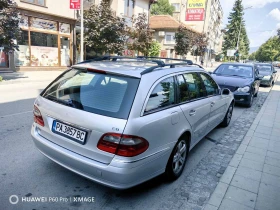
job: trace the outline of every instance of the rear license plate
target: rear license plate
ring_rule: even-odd
[[[79,143],[84,144],[87,136],[87,132],[82,130],[68,125],[61,122],[55,120],[53,123],[52,129],[52,133],[53,132],[60,135],[70,139]]]

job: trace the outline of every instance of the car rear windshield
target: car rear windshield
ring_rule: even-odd
[[[268,65],[256,65],[256,68],[260,71],[271,72],[272,70],[272,66]]]
[[[140,81],[140,78],[135,78],[110,74],[105,74],[93,72],[86,72],[82,70],[72,69],[60,76],[42,92],[41,96],[52,101],[74,108],[101,115],[123,119],[127,119]]]
[[[237,76],[241,77],[252,78],[253,76],[253,67],[251,66],[241,65],[237,65],[223,64],[218,67],[218,68],[214,73],[219,75],[230,76]]]

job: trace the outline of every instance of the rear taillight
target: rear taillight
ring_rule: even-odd
[[[100,139],[97,146],[100,150],[115,154],[120,156],[131,157],[138,155],[144,152],[148,149],[149,145],[148,141],[141,137],[129,135],[125,135],[114,133],[105,133]]]
[[[34,105],[34,111],[33,109],[34,118],[34,122],[42,126],[44,126],[44,122],[40,111],[37,106]]]

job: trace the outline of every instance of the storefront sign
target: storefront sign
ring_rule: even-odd
[[[58,48],[52,47],[45,47],[31,46],[31,66],[58,66]]]
[[[186,18],[187,21],[203,21],[204,19],[204,13],[205,15],[204,9],[187,9]]]
[[[62,33],[66,34],[70,34],[70,24],[63,23],[59,23],[59,32]]]
[[[204,21],[205,8],[205,4],[206,0],[188,0],[187,4],[186,17],[186,21]]]
[[[79,10],[80,8],[80,0],[70,0],[70,9],[74,9]]]
[[[23,29],[28,29],[28,17],[27,16],[23,16],[19,15],[19,27]]]
[[[48,20],[41,19],[32,17],[31,20],[31,26],[32,28],[42,30],[46,30],[57,31],[57,22]]]
[[[188,0],[187,7],[188,8],[201,8],[205,9],[205,4],[206,0]]]

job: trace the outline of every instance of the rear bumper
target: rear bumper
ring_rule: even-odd
[[[235,103],[240,104],[246,104],[250,103],[250,98],[251,100],[250,96],[251,97],[250,93],[234,93],[234,95]]]
[[[113,188],[120,189],[125,189],[130,188],[146,181],[158,175],[163,173],[165,171],[165,167],[161,167],[167,163],[162,163],[167,159],[168,161],[169,153],[167,151],[159,153],[146,159],[138,161],[137,167],[132,167],[135,166],[135,161],[130,164],[125,163],[127,167],[120,167],[112,166],[112,164],[116,165],[117,163],[113,161],[108,165],[101,163],[78,154],[73,152],[58,145],[50,141],[39,135],[35,128],[36,126],[34,123],[31,130],[31,134],[34,142],[39,151],[47,157],[62,166],[80,175],[96,182]],[[142,161],[143,165],[138,163]]]

